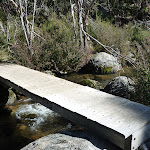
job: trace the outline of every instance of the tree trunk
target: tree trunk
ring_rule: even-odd
[[[38,1],[34,0],[34,9],[33,13],[32,26],[31,32],[30,43],[30,51],[32,47],[33,36],[34,28],[34,19],[35,15],[36,3]],[[33,53],[33,52],[32,51],[32,53]]]
[[[83,29],[86,33],[87,31],[87,24],[86,20],[87,22],[87,17],[91,8],[93,7],[95,0],[92,0],[92,1],[87,9],[86,8],[85,14],[83,20]],[[84,48],[87,48],[87,38],[84,34],[83,38],[84,44]]]
[[[84,0],[78,0],[78,14],[79,20],[78,18],[79,23],[78,21],[79,25],[79,29],[80,41],[80,47],[83,48],[84,48],[83,37],[83,33],[82,35],[83,30],[83,26],[82,17],[82,11],[83,7],[82,9],[83,1]]]
[[[20,15],[22,26],[25,36],[28,47],[30,46],[28,36],[27,35],[27,31],[25,26],[23,16],[24,18],[22,5],[22,0],[19,0],[20,8]]]
[[[71,12],[73,20],[73,26],[75,34],[75,39],[77,37],[76,26],[76,21],[74,15],[74,8],[75,4],[72,4],[72,1],[70,0]]]

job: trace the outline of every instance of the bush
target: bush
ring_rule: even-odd
[[[143,69],[139,69],[137,73],[136,71],[137,82],[136,91],[136,97],[135,99],[139,102],[144,104],[150,106],[150,71],[148,70]]]
[[[34,51],[34,55],[31,55],[28,48],[25,43],[25,40],[24,35],[22,30],[18,33],[17,38],[17,42],[15,42],[13,50],[14,50],[14,57],[17,61],[17,62],[34,69],[43,70],[51,70],[57,73],[67,73],[78,70],[83,62],[86,56],[86,52],[82,51],[84,50],[79,49],[79,44],[77,39],[75,40],[73,31],[69,21],[63,19],[58,19],[56,14],[51,14],[51,18],[50,16],[47,21],[43,24],[42,23],[41,29],[39,28],[35,28],[35,30],[37,29],[45,40],[40,39],[38,38],[34,38],[34,41],[32,49]]]
[[[43,46],[42,46],[45,52],[50,54],[48,59],[47,62],[49,62],[48,65],[44,66],[47,68],[51,68],[56,70],[56,68],[64,72],[68,72],[78,70],[80,66],[80,64],[83,60],[81,59],[85,59],[82,57],[86,55],[86,51],[84,54],[83,52],[80,48],[79,50],[79,44],[77,38],[75,41],[74,37],[74,33],[72,29],[72,27],[69,22],[59,19],[58,21],[57,16],[53,16],[53,18],[49,18],[49,19],[43,26],[43,34],[46,40],[46,41]]]
[[[108,21],[105,21],[97,17],[96,21],[88,26],[89,33],[97,39],[102,43],[105,45],[110,46],[114,48],[118,48],[122,54],[126,54],[130,49],[130,44],[128,39],[129,35],[128,30],[126,27],[120,28],[115,26]],[[104,50],[99,44],[95,43],[94,44],[94,48],[96,52],[104,51]]]
[[[150,106],[150,36],[149,31],[138,27],[138,32],[136,32],[133,34],[131,31],[131,35],[135,35],[130,37],[133,37],[133,46],[135,57],[136,55],[137,68],[136,73],[135,71],[136,83],[137,83],[136,90],[137,93],[135,99],[141,103],[145,104]]]

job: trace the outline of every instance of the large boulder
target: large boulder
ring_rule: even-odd
[[[69,135],[59,134],[53,134],[46,136],[35,141],[29,144],[20,150],[99,150],[98,148],[93,145],[93,144],[88,141],[87,140],[75,137],[67,136]]]
[[[104,74],[114,73],[118,71],[119,64],[117,60],[117,58],[116,58],[111,55],[104,52],[99,52],[101,53],[94,54],[91,58],[88,64],[81,69],[81,72],[85,73],[89,73]]]
[[[113,80],[108,83],[104,89],[104,93],[105,92],[118,96],[130,99],[134,96],[135,90],[134,85],[135,85],[133,81],[129,78],[128,78],[125,76],[120,76],[113,79]]]

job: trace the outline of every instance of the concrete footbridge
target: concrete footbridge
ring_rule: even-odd
[[[150,138],[150,107],[119,97],[111,95],[101,91],[84,86],[50,75],[37,71],[19,65],[4,63],[0,63],[0,82],[9,86],[38,102],[52,110],[58,113],[65,118],[90,130],[96,133],[96,135],[103,137],[123,149],[128,150],[134,150],[140,146],[143,142]]]

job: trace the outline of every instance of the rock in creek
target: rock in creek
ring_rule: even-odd
[[[115,78],[107,84],[105,88],[104,87],[104,92],[106,92],[114,95],[119,96],[126,98],[131,99],[135,92],[134,83],[131,79],[124,76],[119,76],[121,77],[117,77]]]
[[[101,83],[95,80],[89,79],[83,79],[80,83],[81,85],[88,86],[94,88],[98,90],[102,89]]]
[[[8,100],[6,104],[6,105],[10,105],[14,103],[17,99],[17,97],[13,90],[10,88],[7,90],[9,91],[9,95]]]
[[[117,58],[116,58],[111,55],[104,52],[99,52],[101,53],[98,53],[92,56],[88,64],[82,68],[81,68],[80,72],[87,73],[101,74],[105,74],[114,73],[118,71],[119,64],[117,60]]]
[[[22,150],[32,150],[30,149],[35,150],[100,150],[96,147],[90,142],[84,139],[79,138],[61,134],[52,134],[47,136],[46,136],[37,140],[33,142],[21,149]]]

